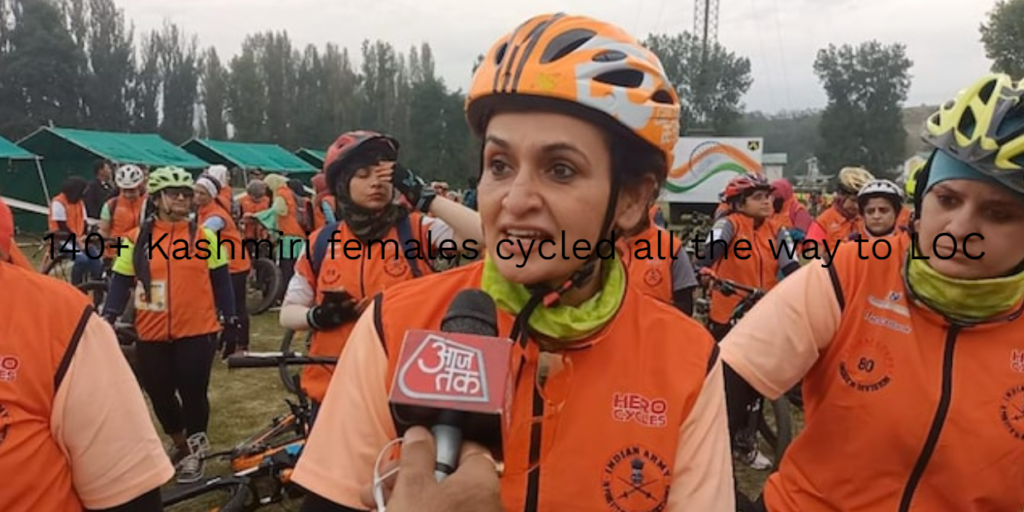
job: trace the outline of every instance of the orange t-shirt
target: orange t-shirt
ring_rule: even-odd
[[[810,263],[786,279],[761,301],[720,343],[724,361],[762,394],[774,400],[802,380],[806,424],[784,455],[779,471],[769,476],[764,488],[765,506],[773,512],[832,510],[1011,511],[1024,509],[1024,350],[1019,339],[1024,317],[961,329],[914,301],[906,290],[902,274],[910,237],[887,237],[893,255],[876,258],[855,244],[842,244],[830,266]]]
[[[501,481],[501,496],[506,512],[522,511],[529,496],[536,496],[537,512],[586,512],[600,510],[633,510],[679,512],[734,512],[735,502],[722,373],[714,340],[703,327],[674,308],[627,286],[618,314],[604,329],[565,354],[571,360],[571,391],[556,414],[550,407],[535,416],[537,378],[539,353],[532,341],[513,358],[526,357],[506,415],[510,433],[503,441],[505,471]],[[437,329],[453,297],[466,288],[480,288],[483,261],[398,285],[383,292],[363,314],[353,330],[293,478],[296,483],[339,505],[361,509],[360,493],[372,475],[376,455],[397,434],[388,399],[405,333],[411,329]],[[498,310],[498,330],[507,336],[514,320],[514,315]],[[549,378],[543,394],[560,397],[565,380]],[[538,446],[539,469],[528,473],[530,450]],[[534,432],[539,432],[540,445],[533,441]],[[642,485],[646,493],[629,491]]]
[[[4,512],[75,512],[113,508],[161,486],[173,476],[173,469],[156,433],[139,386],[120,349],[112,328],[92,311],[88,298],[66,283],[6,264],[0,264],[0,309],[6,312],[0,326],[0,476],[0,500]]]

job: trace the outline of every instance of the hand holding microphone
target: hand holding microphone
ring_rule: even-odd
[[[506,338],[497,338],[497,311],[493,299],[481,290],[470,289],[460,292],[452,302],[441,324],[441,331],[408,331],[402,346],[391,392],[390,403],[397,432],[402,436],[411,426],[429,427],[436,440],[435,476],[439,482],[457,470],[463,440],[472,441],[488,449],[498,461],[503,460],[502,443],[507,427],[503,417],[510,404],[514,383],[512,341]]]
[[[499,490],[499,477],[495,462],[485,448],[469,441],[462,446],[457,470],[443,482],[437,482],[435,476],[436,446],[430,434],[424,427],[412,427],[405,433],[400,460],[395,463],[400,470],[397,474],[384,481],[383,497],[387,503],[387,512],[499,512],[503,510]],[[377,506],[372,486],[366,486],[361,496],[364,505],[372,510]]]

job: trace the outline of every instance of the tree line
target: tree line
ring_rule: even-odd
[[[449,87],[436,73],[434,54],[426,42],[403,51],[384,41],[365,40],[355,52],[332,43],[300,47],[292,43],[287,32],[271,31],[247,35],[237,55],[223,56],[182,27],[166,21],[159,29],[139,34],[113,0],[0,0],[0,135],[16,140],[44,124],[112,131],[157,133],[178,144],[192,137],[275,143],[292,150],[304,147],[323,149],[342,131],[361,128],[390,132],[401,141],[405,160],[428,177],[462,183],[478,165],[478,143],[470,134],[463,117],[464,91]],[[817,155],[826,173],[851,164],[881,170],[894,168],[912,152],[901,120],[912,68],[903,45],[869,41],[856,45],[831,46],[821,49],[813,67],[830,100],[823,111],[770,115],[745,112],[743,98],[753,83],[750,60],[714,43],[705,54],[699,37],[685,33],[648,35],[643,42],[660,57],[683,102],[682,125],[687,132],[731,136],[764,136],[766,151],[790,153],[790,161],[797,165],[809,152]],[[1018,29],[1023,0],[1002,0],[982,29],[989,55],[999,66],[1015,72],[1024,53]],[[467,63],[467,74],[476,67]]]

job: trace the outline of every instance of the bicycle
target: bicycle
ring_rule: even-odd
[[[751,413],[758,416],[752,420],[757,424],[756,431],[773,451],[773,471],[777,470],[785,452],[792,441],[794,428],[792,414],[793,407],[788,394],[784,394],[777,399],[770,401],[772,413],[769,418],[766,408],[762,406],[763,396]],[[725,296],[730,296],[738,293],[744,296],[733,310],[729,319],[729,325],[734,327],[751,308],[767,294],[764,290],[743,285],[731,280],[723,279],[706,269],[700,273],[710,280],[708,290],[716,289]],[[707,298],[698,298],[695,304],[695,310],[706,317],[710,305]]]
[[[245,257],[251,257],[252,264],[247,281],[247,295],[246,302],[249,315],[260,315],[271,308],[281,293],[282,288],[288,285],[283,282],[283,275],[274,255],[275,251],[272,244],[270,252],[261,250],[265,247],[260,243],[264,240],[269,240],[269,231],[253,217],[253,221],[258,223],[263,229],[257,230],[263,234],[257,236],[253,242],[257,242],[253,252]],[[244,234],[246,223],[250,218],[241,218],[239,222],[239,228]],[[244,239],[243,246],[240,250],[246,250]]]
[[[216,458],[229,460],[232,474],[211,477],[193,484],[175,486],[162,494],[163,506],[169,507],[217,492],[228,494],[222,505],[211,509],[221,512],[251,512],[264,506],[300,497],[304,491],[291,482],[291,477],[309,432],[312,409],[298,382],[298,378],[287,371],[290,366],[312,364],[336,364],[336,358],[307,356],[289,349],[295,332],[286,331],[280,351],[231,356],[227,358],[228,369],[278,367],[282,382],[287,390],[296,395],[297,400],[285,400],[289,407],[289,412],[272,419],[269,426],[238,443],[230,449],[206,455],[205,460]]]

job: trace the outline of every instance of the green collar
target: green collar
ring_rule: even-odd
[[[620,258],[602,260],[603,287],[599,292],[577,307],[558,305],[550,308],[538,307],[529,318],[529,327],[541,335],[560,341],[576,341],[591,335],[607,325],[616,314],[623,300],[626,289],[625,269]],[[509,282],[501,275],[492,259],[488,256],[484,262],[481,288],[494,299],[499,308],[513,315],[519,314],[532,295],[525,285]]]

